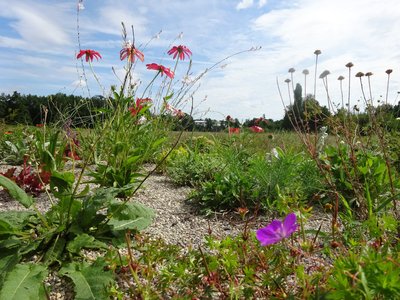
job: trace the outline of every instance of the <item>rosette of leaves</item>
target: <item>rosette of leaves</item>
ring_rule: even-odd
[[[52,193],[59,199],[48,212],[42,214],[36,209],[34,199],[28,195],[14,182],[0,175],[0,185],[7,189],[10,195],[25,207],[25,211],[9,211],[0,213],[0,299],[42,299],[45,292],[43,282],[50,270],[59,271],[60,275],[72,278],[77,299],[107,299],[107,288],[113,279],[113,273],[106,271],[107,265],[102,258],[98,258],[94,263],[90,263],[85,260],[82,253],[82,249],[107,249],[111,244],[120,245],[124,243],[126,230],[135,232],[143,229],[151,223],[153,215],[152,210],[140,204],[120,201],[116,196],[123,190],[116,188],[99,188],[90,193],[88,187],[78,194],[73,187],[75,179],[73,174],[68,172],[63,173],[53,172],[50,185]]]

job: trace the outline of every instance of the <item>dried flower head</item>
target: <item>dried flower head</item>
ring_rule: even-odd
[[[388,69],[384,72],[389,75],[390,74],[394,71],[392,69]]]
[[[363,72],[360,72],[356,73],[355,77],[356,77],[360,78],[364,76],[364,73]]]
[[[329,70],[327,70],[323,71],[320,75],[319,78],[323,79],[324,78],[331,73],[330,72]]]
[[[354,66],[355,65],[351,62],[347,63],[345,66],[348,68],[350,68]]]
[[[286,83],[290,83],[291,81],[291,80],[287,78],[287,80],[286,78],[284,82]]]
[[[364,75],[368,77],[369,77],[373,75],[373,73],[372,72],[368,72]]]
[[[309,70],[307,69],[305,69],[301,72],[305,75],[308,75],[309,74]]]
[[[345,79],[345,77],[341,75],[338,77],[339,82],[340,81],[342,80]]]
[[[318,49],[314,51],[314,54],[318,56],[319,55],[321,54],[321,50],[318,50]]]
[[[291,68],[287,71],[290,73],[294,73],[295,71],[295,69],[293,68]]]

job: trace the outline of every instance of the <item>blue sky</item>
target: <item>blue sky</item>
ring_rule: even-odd
[[[344,85],[345,95],[348,88],[348,71],[344,65],[351,61],[354,65],[351,81],[352,103],[361,99],[361,89],[354,76],[358,71],[374,73],[371,77],[373,100],[386,97],[386,69],[392,69],[389,93],[389,103],[397,103],[397,93],[400,88],[400,2],[396,0],[297,0],[293,1],[261,0],[140,0],[136,1],[120,0],[83,0],[84,9],[79,11],[80,40],[82,49],[93,49],[101,53],[103,59],[92,62],[93,69],[107,93],[111,85],[117,85],[124,72],[125,62],[119,61],[119,52],[122,46],[121,31],[121,20],[127,25],[129,37],[131,25],[135,30],[135,45],[145,53],[145,62],[136,64],[133,76],[142,89],[155,73],[146,69],[145,64],[156,62],[172,68],[175,64],[166,53],[172,45],[186,45],[193,51],[193,65],[191,71],[191,79],[222,59],[240,51],[261,46],[259,50],[246,52],[228,59],[207,73],[194,87],[194,117],[210,117],[222,120],[228,114],[241,120],[264,115],[268,118],[281,119],[284,112],[276,84],[277,77],[287,104],[289,100],[285,79],[290,77],[287,69],[295,67],[294,82],[304,83],[303,69],[310,69],[306,91],[312,92],[314,77],[314,51],[319,48],[323,53],[319,56],[318,75],[329,69],[328,82],[330,97],[336,103],[340,102],[338,75],[345,75]],[[0,92],[45,95],[60,92],[88,96],[88,86],[91,95],[102,94],[102,90],[94,79],[89,66],[85,64],[88,85],[83,81],[81,62],[75,58],[78,51],[77,20],[77,1],[51,0],[24,0],[12,1],[0,0]],[[316,97],[322,105],[327,103],[327,96],[321,80],[317,79]],[[179,83],[187,70],[188,64],[186,60],[179,63],[175,81]],[[189,111],[189,103],[182,102],[183,110]]]

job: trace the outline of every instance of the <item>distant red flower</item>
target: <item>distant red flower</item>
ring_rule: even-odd
[[[144,54],[140,51],[134,47],[135,46],[128,43],[127,43],[125,47],[120,51],[120,60],[124,60],[126,57],[130,62],[134,62],[136,57],[143,62],[144,60]]]
[[[14,132],[10,131],[6,131],[5,133],[4,131],[4,135],[10,135]]]
[[[261,123],[262,122],[266,124],[268,124],[268,120],[264,119],[266,118],[260,117],[255,120],[255,124],[257,124],[257,125]]]
[[[263,128],[262,128],[258,126],[252,126],[251,125],[250,130],[255,133],[259,133],[264,131]]]
[[[136,116],[144,107],[152,102],[153,101],[149,98],[137,98],[134,106],[130,107],[129,110],[131,112],[132,116]]]
[[[189,59],[192,54],[191,50],[185,46],[181,45],[177,46],[175,46],[170,49],[167,53],[170,55],[174,54],[173,59],[174,59],[178,56],[180,60],[184,60],[186,55]]]
[[[45,125],[43,124],[36,124],[36,127],[41,128]]]
[[[146,65],[147,69],[152,70],[157,70],[160,74],[161,72],[161,77],[164,74],[170,78],[173,79],[174,77],[174,72],[169,69],[171,68],[167,68],[161,65],[159,65],[155,63],[151,63]]]
[[[85,59],[87,63],[89,61],[93,61],[93,58],[96,58],[98,61],[98,58],[102,58],[99,52],[92,50],[89,49],[85,50],[80,50],[80,51],[77,55],[77,59],[78,59],[85,55]]]
[[[229,134],[239,134],[240,132],[240,128],[237,128],[229,127]]]

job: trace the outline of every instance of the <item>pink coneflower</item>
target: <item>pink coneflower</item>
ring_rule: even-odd
[[[140,50],[136,49],[134,45],[127,42],[124,48],[120,50],[120,60],[124,60],[126,58],[131,62],[133,63],[135,61],[135,57],[136,57],[143,62],[144,60],[144,55]]]
[[[100,58],[102,58],[99,52],[98,52],[94,50],[87,49],[85,50],[80,50],[80,51],[77,55],[77,59],[78,59],[85,55],[85,59],[87,63],[89,61],[93,61],[93,58],[96,58],[98,60]]]
[[[173,59],[174,59],[178,56],[180,60],[184,60],[186,55],[189,59],[192,54],[191,50],[185,46],[181,45],[177,46],[175,46],[170,49],[167,53],[170,55],[174,54],[173,55]]]
[[[171,68],[167,68],[161,65],[155,64],[157,63],[146,64],[147,69],[151,70],[155,70],[162,74],[160,75],[162,76],[164,74],[170,78],[173,79],[174,77],[174,72],[169,69]]]

